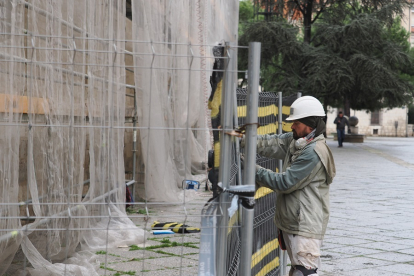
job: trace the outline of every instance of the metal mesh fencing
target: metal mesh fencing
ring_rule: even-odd
[[[198,271],[200,211],[212,193],[203,190],[206,182],[206,149],[211,148],[210,131],[222,131],[208,128],[206,104],[210,90],[208,82],[215,58],[212,53],[217,41],[234,39],[237,35],[238,1],[166,0],[159,1],[87,0],[9,0],[0,2],[0,149],[0,172],[2,188],[0,194],[0,275],[196,275]],[[131,9],[132,21],[125,16],[127,8]],[[162,236],[158,231],[170,233]]]
[[[195,275],[200,272],[199,257],[204,254],[217,258],[217,241],[214,235],[219,215],[216,198],[205,204],[211,198],[207,177],[207,150],[215,146],[211,136],[221,136],[225,131],[213,123],[211,128],[209,114],[218,115],[206,108],[211,89],[209,76],[237,73],[224,66],[213,67],[217,60],[225,65],[247,47],[231,46],[231,53],[223,51],[220,56],[215,55],[219,41],[231,41],[237,36],[238,0],[164,0],[155,2],[144,0],[129,1],[117,0],[10,0],[0,2],[0,80],[0,173],[2,184],[0,195],[0,275]],[[256,195],[254,247],[252,272],[256,275],[278,275],[277,235],[273,224],[274,202],[273,194],[265,192]],[[237,275],[240,258],[240,223],[236,196],[230,196],[227,202],[230,206],[226,250],[226,270],[229,275]],[[268,116],[259,116],[263,132],[272,130],[276,127],[273,106],[276,100],[273,94],[262,93],[260,107]],[[232,143],[230,153],[230,184],[241,184],[237,143]],[[276,161],[258,158],[259,165],[275,170]],[[243,91],[238,91],[239,101],[246,100]],[[204,241],[199,232],[211,236]],[[132,20],[124,16],[129,8]],[[240,116],[238,124],[242,125],[244,116]],[[204,219],[207,227],[199,227]]]

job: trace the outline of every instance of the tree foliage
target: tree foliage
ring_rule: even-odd
[[[253,4],[249,1],[248,0],[244,0],[239,2],[239,21],[242,22],[247,22],[253,19],[254,17],[254,8]]]
[[[396,107],[404,105],[412,101],[414,88],[413,83],[414,73],[408,38],[409,34],[401,25],[401,16],[408,3],[402,0],[388,1],[382,0],[350,1],[332,0],[320,1],[304,0],[290,1],[274,0],[275,12],[282,16],[276,16],[270,21],[259,21],[247,23],[240,38],[240,44],[246,44],[250,41],[262,41],[262,83],[266,90],[290,92],[302,91],[306,94],[315,96],[321,99],[325,105],[344,106],[345,108],[376,110],[383,107]],[[304,23],[299,27],[292,24],[291,17],[300,13]],[[306,11],[312,7],[312,15],[309,26],[305,26]]]

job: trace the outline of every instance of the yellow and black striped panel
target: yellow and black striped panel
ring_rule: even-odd
[[[279,246],[278,239],[276,238],[271,240],[261,247],[257,252],[253,254],[251,267],[252,269],[252,275],[260,276],[264,276],[269,274],[273,274],[278,270],[279,264],[279,257],[278,250]]]
[[[156,221],[150,226],[152,230],[171,230],[175,233],[183,234],[190,233],[198,233],[200,232],[200,228],[191,227],[187,225],[176,222],[167,222],[163,223]]]
[[[254,239],[253,243],[255,246],[252,253],[252,275],[262,276],[269,275],[277,275],[279,267],[279,246],[277,229],[274,222],[276,195],[272,190],[264,188],[259,188],[255,195],[256,202],[254,220]],[[266,93],[259,93],[259,101],[258,120],[260,124],[258,131],[258,135],[270,134],[274,134],[278,132],[278,125],[277,121],[278,113],[278,98],[276,93],[264,92]],[[223,74],[215,70],[210,79],[210,83],[212,87],[212,93],[210,96],[208,106],[211,111],[211,120],[213,129],[217,129],[220,127],[221,115],[221,108],[222,82]],[[239,126],[244,125],[247,111],[247,91],[244,89],[237,89],[237,104],[238,120]],[[291,132],[291,122],[285,121],[290,113],[290,107],[294,100],[296,100],[296,95],[282,98],[282,128],[283,132]],[[219,141],[220,137],[219,131],[213,131],[214,149],[214,172],[217,178],[220,162],[220,145]],[[234,230],[238,227],[237,211],[230,220],[228,236],[231,244],[235,247],[238,243],[237,241],[238,232]],[[213,69],[224,70],[224,64],[222,59],[216,58]],[[223,47],[216,47],[213,50],[215,57],[222,57],[224,52]],[[270,162],[269,169],[276,171],[274,163]]]
[[[214,161],[214,165],[215,175],[218,177],[219,160],[220,156],[219,131],[216,131],[220,127],[221,121],[221,105],[222,87],[223,81],[224,59],[221,58],[224,56],[224,46],[217,46],[213,48],[213,54],[215,57],[215,61],[213,67],[213,73],[210,79],[210,83],[212,90],[208,103],[208,107],[211,111],[211,118],[212,128],[215,129],[213,132]]]
[[[255,198],[254,219],[253,242],[254,246],[252,254],[251,275],[261,276],[270,275],[276,275],[279,268],[279,252],[278,231],[274,221],[276,197],[276,193],[267,188],[260,188],[256,191]]]

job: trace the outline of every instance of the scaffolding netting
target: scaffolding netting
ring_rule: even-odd
[[[213,47],[224,41],[237,41],[238,15],[238,0],[162,0],[156,1],[132,0],[132,22],[126,16],[126,0],[0,0],[0,182],[0,274],[21,275],[97,275],[93,251],[128,244],[141,244],[144,240],[144,231],[136,226],[125,214],[125,193],[126,173],[124,160],[126,101],[127,89],[135,90],[138,122],[137,135],[142,151],[142,158],[145,169],[145,195],[141,196],[147,201],[182,202],[186,198],[181,186],[183,179],[206,178],[207,149],[211,147],[207,101],[210,94],[209,79],[214,58],[211,54]],[[133,72],[132,84],[128,85],[126,71]]]
[[[237,40],[238,12],[238,1],[217,0],[213,1],[189,0],[165,1],[161,4],[145,0],[132,1],[133,14],[140,16],[133,16],[133,30],[134,52],[143,53],[134,56],[135,72],[135,83],[139,84],[137,87],[140,134],[141,143],[143,147],[143,158],[145,165],[145,183],[150,183],[151,189],[146,188],[145,196],[147,200],[175,202],[183,200],[182,184],[183,179],[195,179],[197,174],[206,179],[206,149],[210,148],[212,143],[208,129],[209,123],[209,116],[206,104],[211,91],[209,80],[214,61],[212,50],[214,46],[223,41],[233,41]]]

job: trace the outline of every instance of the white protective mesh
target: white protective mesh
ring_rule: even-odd
[[[124,154],[126,72],[125,59],[126,33],[125,0],[0,0],[0,182],[0,276],[6,272],[12,275],[97,275],[92,250],[104,249],[126,244],[140,244],[144,238],[144,231],[136,227],[125,214],[125,177]],[[206,101],[210,93],[209,77],[213,66],[212,47],[223,41],[237,41],[238,0],[132,0],[132,48],[135,88],[137,95],[139,137],[145,169],[145,200],[176,202],[185,200],[181,186],[182,180],[205,175],[206,150],[211,147]]]
[[[137,244],[143,241],[143,231],[137,228],[125,215],[125,174],[124,163],[125,79],[124,50],[125,40],[125,2],[114,0],[55,0],[17,1],[1,1],[2,17],[1,31],[2,35],[0,72],[1,82],[0,90],[2,119],[0,140],[2,189],[0,194],[1,206],[0,274],[6,272],[20,244],[28,263],[30,275],[97,275],[89,253],[75,250],[107,248],[122,244]],[[34,218],[22,231],[15,231],[21,227],[19,216],[26,214]],[[18,201],[27,201],[19,210]],[[88,187],[83,186],[85,179],[89,179]]]
[[[206,103],[211,91],[209,80],[214,61],[212,48],[220,42],[237,40],[238,18],[238,0],[216,0],[165,0],[155,1],[138,0],[132,1],[133,19],[133,29],[135,76],[137,86],[140,135],[145,166],[146,199],[151,200],[173,202],[182,201],[181,183],[185,179],[194,179],[197,174],[205,175],[206,149],[211,147],[210,135],[207,129],[209,117],[207,113]]]

